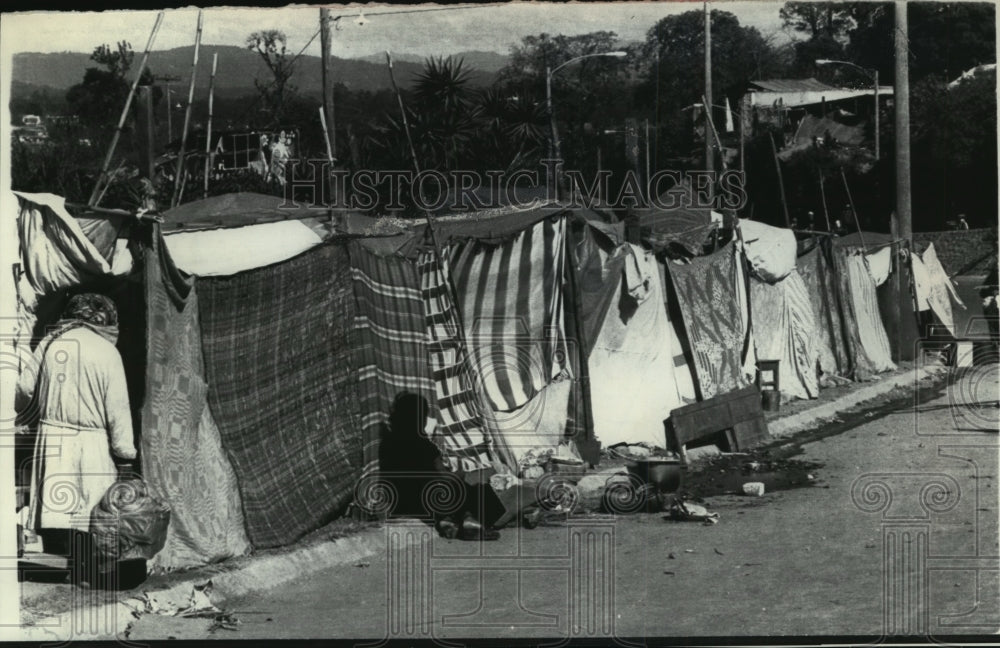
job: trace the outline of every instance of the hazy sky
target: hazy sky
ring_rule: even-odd
[[[544,32],[571,35],[600,30],[612,30],[625,40],[642,40],[647,30],[663,16],[701,8],[701,2],[661,1],[618,3],[547,3],[527,2],[490,5],[440,5],[426,4],[400,5],[330,5],[332,16],[343,15],[332,38],[332,54],[342,57],[358,57],[387,50],[424,55],[440,55],[469,50],[489,50],[505,53],[524,36]],[[37,51],[46,52],[71,51],[88,52],[101,43],[127,39],[138,52],[143,50],[155,19],[156,11],[112,11],[104,12],[43,12],[4,14],[1,19],[7,52]],[[252,8],[209,8],[204,10],[202,43],[208,45],[242,45],[246,36],[253,30],[275,28],[287,33],[289,49],[297,53],[318,30],[318,8],[306,5],[290,5],[282,9]],[[766,34],[775,33],[784,41],[778,15],[781,2],[753,1],[715,1],[712,6],[735,13],[743,24],[754,26]],[[198,9],[168,9],[153,49],[158,50],[193,44]],[[318,37],[305,50],[307,54],[319,55],[320,46]],[[358,24],[357,15],[360,9],[365,15],[365,25]]]

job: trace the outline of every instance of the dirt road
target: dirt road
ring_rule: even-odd
[[[998,589],[997,432],[999,376],[996,365],[967,371],[930,401],[923,398],[838,424],[832,436],[814,435],[799,458],[819,464],[813,486],[753,497],[722,494],[704,502],[721,517],[716,525],[664,520],[663,514],[576,517],[532,530],[506,529],[500,541],[481,545],[436,539],[422,525],[387,527],[389,544],[410,532],[429,539],[401,552],[391,548],[369,561],[329,571],[222,606],[242,621],[236,630],[209,630],[211,620],[180,620],[146,615],[132,626],[130,639],[199,638],[348,638],[619,637],[777,635],[987,634],[1000,630],[1000,593]]]

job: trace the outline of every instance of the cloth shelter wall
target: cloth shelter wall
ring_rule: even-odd
[[[379,451],[383,429],[387,423],[393,401],[400,393],[407,392],[418,394],[426,399],[430,407],[429,415],[437,416],[437,399],[427,349],[427,325],[420,279],[415,264],[399,256],[381,256],[366,249],[363,244],[355,242],[350,245],[350,261],[356,307],[354,322],[358,342],[354,364],[357,368],[358,392],[361,411],[361,432],[364,462],[363,475],[368,476],[377,472]]]
[[[237,477],[249,539],[256,548],[286,545],[329,520],[350,501],[362,467],[361,429],[357,379],[354,288],[346,246],[340,242],[324,244],[283,263],[226,277],[200,279],[197,283],[209,403]]]
[[[153,497],[171,506],[171,518],[164,547],[152,560],[153,565],[168,568],[195,566],[249,553],[251,547],[246,531],[236,476],[222,445],[220,433],[207,403],[208,387],[205,381],[196,286],[187,284],[172,267],[161,237],[155,231],[151,247],[144,251],[147,322],[146,340],[147,352],[145,399],[142,408],[141,456],[143,476]]]
[[[915,253],[910,255],[912,267],[914,290],[918,310],[923,311],[931,309],[952,336],[956,336],[952,306],[952,300],[964,310],[965,306],[959,297],[955,288],[938,259],[932,242],[920,256]]]
[[[667,324],[667,330],[672,357],[672,381],[675,388],[678,400],[683,405],[697,402],[697,391],[695,385],[695,378],[692,366],[693,360],[689,361],[691,351],[686,337],[682,337],[683,331],[683,323],[676,303],[671,303],[671,296],[672,287],[663,261],[659,260],[657,266],[660,282],[663,292],[663,301]]]
[[[865,264],[864,255],[837,249],[837,257],[843,290],[851,306],[855,326],[850,330],[855,366],[855,380],[865,380],[873,378],[875,374],[895,369],[888,340],[879,309],[875,283]]]
[[[688,264],[668,263],[667,270],[679,301],[685,329],[691,346],[699,395],[703,400],[746,386],[749,382],[743,372],[743,352],[745,338],[737,293],[736,259],[732,242],[710,255],[692,258]]]
[[[828,245],[820,244],[797,259],[797,270],[804,283],[812,311],[816,334],[815,345],[821,371],[826,375],[845,377],[852,375],[852,365],[848,344],[846,328],[852,320],[841,302],[839,285],[832,257],[832,248]]]
[[[664,423],[673,409],[683,404],[673,380],[674,359],[658,263],[653,254],[628,243],[624,269],[617,281],[611,278],[616,286],[611,304],[588,358],[595,434],[604,446],[622,443],[647,443],[665,448]]]
[[[199,276],[225,276],[285,261],[322,243],[328,237],[324,225],[317,219],[283,221],[232,228],[174,232],[164,236],[168,249],[177,266],[186,272]]]
[[[454,302],[448,258],[431,250],[421,254],[417,262],[424,308],[427,336],[427,352],[434,382],[439,424],[435,431],[435,440],[451,470],[468,473],[494,469],[493,450],[511,466],[514,458],[505,447],[497,447],[495,436],[489,428],[490,419],[483,416],[484,400],[480,383],[472,370],[463,337],[457,308]]]
[[[755,330],[754,335],[758,357],[762,360],[779,360],[778,371],[779,386],[783,400],[816,398],[819,392],[816,371],[818,355],[812,342],[816,337],[816,327],[806,287],[798,273],[794,271],[781,281],[773,284],[755,279],[751,280],[751,303]]]
[[[497,246],[475,241],[454,245],[450,255],[454,280],[467,342],[476,370],[482,378],[488,400],[495,411],[513,412],[526,404],[543,388],[568,368],[563,306],[565,217],[543,219],[511,240]]]

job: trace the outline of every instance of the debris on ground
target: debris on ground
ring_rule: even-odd
[[[764,495],[765,491],[765,485],[761,482],[748,482],[743,484],[742,488],[743,494],[760,497]]]
[[[707,525],[716,524],[719,518],[719,514],[710,512],[703,506],[678,499],[674,499],[669,508],[669,514],[666,518],[681,521],[700,521]]]

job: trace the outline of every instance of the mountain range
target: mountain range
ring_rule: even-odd
[[[254,79],[268,80],[272,77],[258,54],[242,47],[209,45],[200,47],[196,87],[208,88],[213,54],[219,54],[214,88],[219,96],[238,96],[254,90]],[[14,54],[11,77],[15,86],[21,90],[42,87],[64,90],[80,82],[87,67],[96,67],[89,54],[72,52],[52,53],[27,53]],[[391,87],[384,54],[373,54],[360,59],[347,59],[332,57],[331,75],[335,83],[342,83],[352,90],[374,91]],[[187,85],[193,58],[193,45],[150,53],[148,64],[154,75],[180,77],[172,83],[178,88]],[[471,72],[470,82],[481,86],[490,85],[497,71],[508,61],[506,56],[493,52],[472,51],[452,55],[463,59]],[[297,60],[291,82],[302,94],[313,95],[322,92],[321,57],[304,55]],[[398,85],[407,87],[422,69],[425,57],[407,54],[393,54],[394,70]],[[142,54],[137,52],[133,66],[137,66]]]

